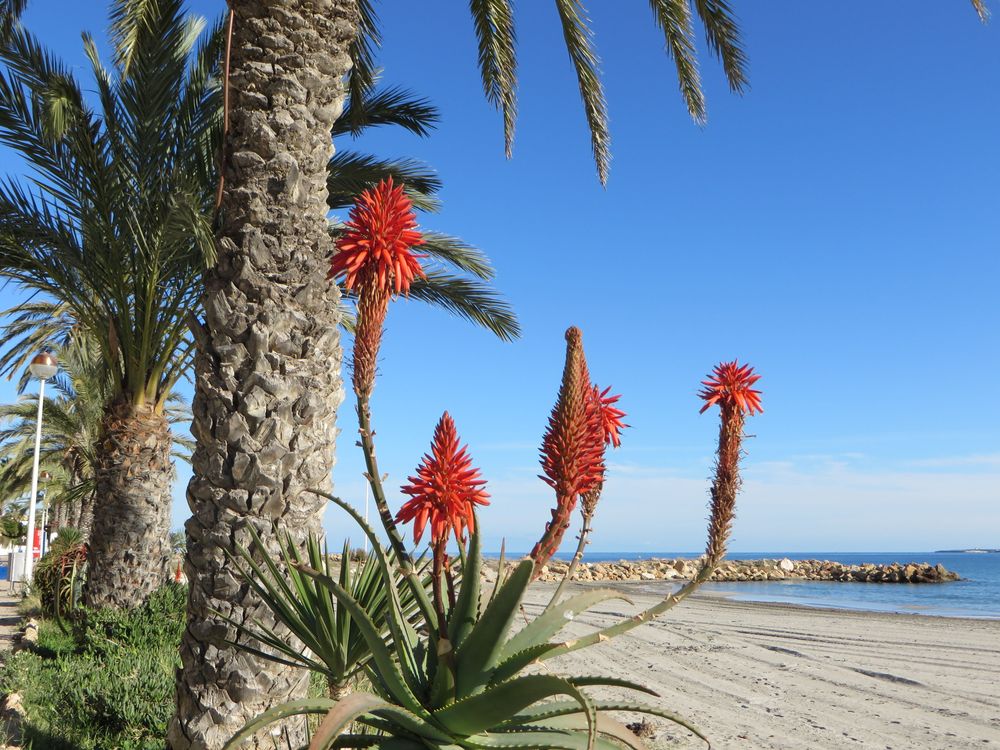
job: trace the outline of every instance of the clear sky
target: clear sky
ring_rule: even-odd
[[[1000,351],[997,280],[1000,275],[1000,18],[984,28],[966,0],[868,4],[737,1],[750,60],[751,90],[742,99],[728,94],[719,65],[702,52],[710,121],[702,128],[690,123],[646,3],[591,2],[611,112],[614,161],[606,190],[596,180],[577,92],[551,2],[519,2],[520,116],[513,161],[504,160],[500,119],[483,100],[475,65],[474,38],[465,3],[441,0],[412,3],[382,1],[384,80],[433,99],[444,120],[429,140],[386,129],[355,145],[381,155],[412,156],[432,163],[445,181],[443,212],[421,218],[422,226],[459,235],[487,251],[498,269],[497,283],[519,312],[525,337],[511,345],[418,303],[396,302],[390,313],[374,405],[380,461],[393,489],[415,468],[442,410],[449,409],[489,483],[494,504],[483,513],[488,548],[527,549],[538,538],[553,498],[537,476],[537,447],[559,384],[565,327],[581,326],[594,381],[614,386],[632,426],[613,458],[591,549],[601,551],[681,551],[701,549],[717,422],[715,412],[698,415],[698,381],[721,359],[748,360],[761,374],[765,413],[750,420],[744,484],[732,550],[926,550],[940,547],[1000,545]],[[107,22],[103,4],[34,0],[24,21],[68,59],[81,61],[79,30],[101,31]],[[364,503],[352,407],[344,406],[335,478],[339,495]],[[179,526],[188,513],[182,494],[189,470],[180,466],[173,519]],[[326,522],[334,540],[359,534],[331,510]],[[197,0],[190,7],[210,17],[223,10],[222,0]],[[20,169],[9,153],[0,152],[0,172]],[[5,288],[0,301],[9,306],[18,296]]]

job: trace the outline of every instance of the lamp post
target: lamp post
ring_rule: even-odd
[[[53,377],[58,369],[57,361],[54,355],[48,352],[41,352],[33,358],[29,365],[29,370],[32,376],[39,379],[39,391],[31,490],[28,513],[26,548],[23,579],[25,586],[30,582],[33,568],[35,516],[38,486],[40,449],[45,381]]]

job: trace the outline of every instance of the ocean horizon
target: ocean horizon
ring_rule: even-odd
[[[870,552],[803,551],[768,551],[750,552],[736,551],[727,555],[727,559],[742,560],[788,558],[792,560],[819,559],[854,565],[859,564],[918,563],[941,564],[963,577],[960,581],[931,584],[869,583],[794,580],[754,582],[711,582],[704,585],[703,590],[741,601],[769,602],[801,606],[946,617],[963,617],[983,619],[1000,619],[1000,553],[978,553],[914,551]],[[681,551],[645,552],[595,551],[586,553],[584,560],[588,562],[632,561],[656,558],[697,558],[702,552]],[[676,586],[665,581],[645,584],[652,588]],[[572,553],[559,553],[557,559],[566,560],[572,558]],[[516,559],[527,553],[507,553],[507,559]],[[489,553],[488,557],[497,558],[500,553]]]

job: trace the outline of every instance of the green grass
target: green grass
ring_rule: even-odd
[[[172,585],[157,591],[146,605],[129,613],[108,610],[89,612],[66,634],[53,619],[41,621],[37,651],[23,651],[11,656],[0,670],[0,692],[21,692],[28,718],[24,744],[35,750],[162,750],[165,746],[166,727],[174,708],[174,673],[179,664],[178,649],[185,622],[186,589]]]

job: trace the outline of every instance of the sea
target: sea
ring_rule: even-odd
[[[960,575],[963,580],[936,584],[891,584],[789,580],[783,581],[723,583],[708,583],[702,588],[739,601],[773,602],[800,606],[900,613],[930,616],[1000,619],[1000,553],[917,552],[794,552],[729,553],[726,558],[741,560],[770,559],[812,559],[836,561],[845,564],[928,563],[934,565],[939,563]],[[685,552],[630,553],[605,552],[587,554],[584,561],[593,562],[658,558],[696,558],[701,553]],[[572,556],[559,554],[560,559]]]

